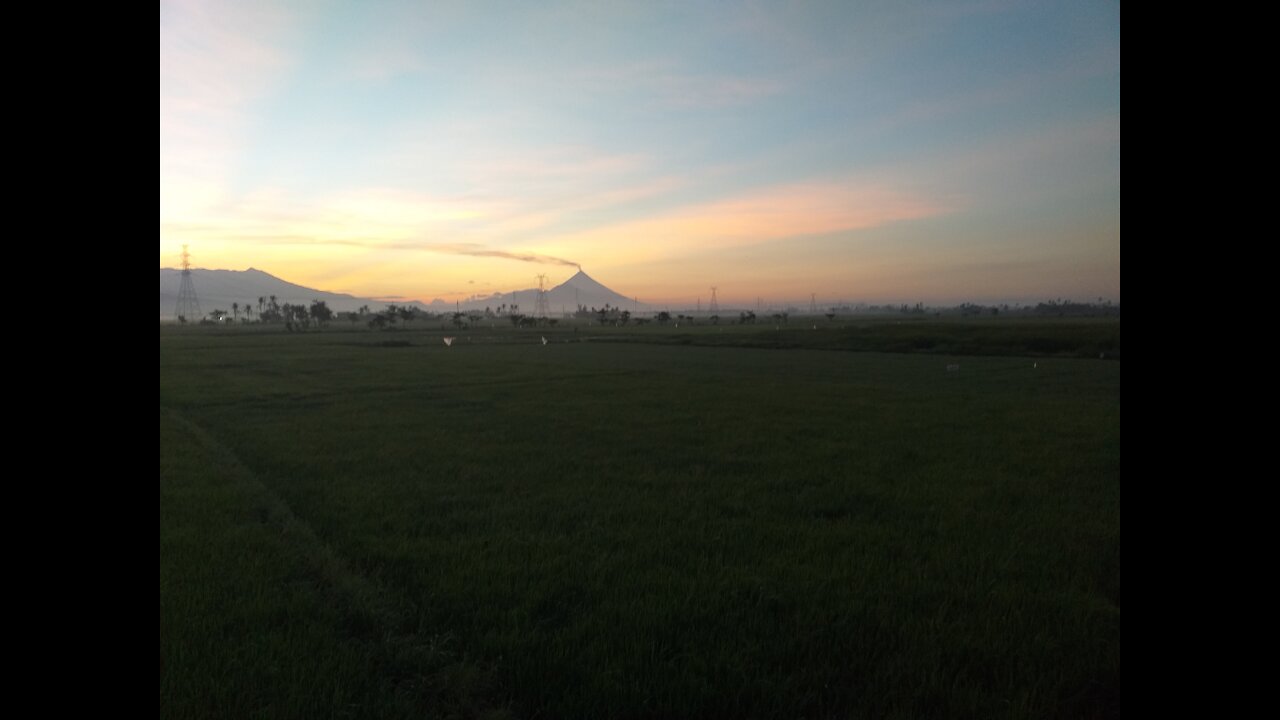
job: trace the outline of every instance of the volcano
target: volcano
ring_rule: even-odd
[[[591,277],[579,268],[578,272],[565,281],[547,291],[548,309],[557,316],[562,312],[573,313],[579,305],[590,308],[602,308],[606,305],[628,309],[646,309],[643,303],[637,304],[633,298],[627,297],[605,286]],[[472,309],[482,309],[487,306],[495,307],[500,303],[518,304],[521,313],[532,313],[536,306],[537,288],[529,288],[512,292],[499,293],[489,297],[472,299],[461,303],[462,307]]]
[[[600,308],[607,304],[614,307],[631,307],[635,302],[633,298],[626,297],[605,286],[592,278],[579,268],[577,273],[564,282],[548,291],[548,303],[554,310],[562,305],[572,311],[578,305]]]

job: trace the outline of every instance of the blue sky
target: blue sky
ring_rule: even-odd
[[[258,268],[305,285],[357,295],[457,299],[460,292],[526,289],[540,271],[559,282],[575,268],[509,259],[501,253],[570,260],[618,291],[655,302],[693,300],[717,284],[721,300],[765,298],[866,301],[987,302],[1059,298],[1119,300],[1119,7],[1115,2],[657,3],[198,2],[161,2],[161,267],[176,266],[184,242],[200,267]]]

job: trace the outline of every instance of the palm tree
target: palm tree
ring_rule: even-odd
[[[239,303],[237,302],[232,302],[233,312],[233,319],[238,322]]]

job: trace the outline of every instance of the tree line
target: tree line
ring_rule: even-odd
[[[327,326],[333,321],[347,321],[353,326],[361,322],[373,329],[386,329],[420,320],[448,319],[457,329],[474,327],[485,319],[506,318],[515,327],[556,326],[558,319],[535,317],[521,313],[517,304],[448,313],[435,313],[389,303],[382,311],[373,311],[367,304],[355,311],[333,312],[323,300],[313,300],[310,305],[280,303],[275,295],[258,297],[256,304],[233,302],[230,311],[216,307],[197,322],[201,324],[246,323],[279,324],[291,331]],[[1059,299],[1032,305],[1010,304],[988,305],[965,303],[949,307],[927,307],[923,303],[894,305],[866,305],[833,307],[821,314],[831,321],[838,315],[852,311],[877,314],[990,316],[1009,315],[1069,316],[1077,317],[1120,316],[1120,306],[1100,297],[1096,303]],[[606,303],[602,308],[579,305],[573,314],[573,318],[595,322],[602,326],[644,325],[652,321],[664,326],[670,322],[694,324],[704,321],[714,325],[735,320],[731,317],[723,318],[717,314],[697,316],[659,311],[651,318],[635,317],[633,313]],[[736,319],[738,324],[755,324],[758,318],[754,311],[741,311]],[[788,312],[777,312],[760,318],[771,320],[776,324],[787,323],[792,315]],[[180,315],[177,320],[183,324],[190,322],[189,318]]]
[[[367,304],[354,311],[335,312],[322,300],[314,300],[309,304],[280,303],[275,295],[258,297],[256,304],[233,302],[230,311],[216,307],[199,320],[200,324],[280,324],[290,331],[300,331],[315,327],[326,327],[333,321],[348,321],[352,326],[362,321],[372,328],[382,328],[394,326],[398,323],[407,324],[420,319],[428,320],[443,317],[438,314],[424,311],[413,307],[406,307],[390,304],[380,311],[374,311]],[[178,316],[179,323],[186,324],[190,320],[183,316]]]

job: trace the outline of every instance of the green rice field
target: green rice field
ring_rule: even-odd
[[[1118,320],[843,321],[820,319],[782,325],[480,327],[462,331],[433,324],[382,332],[340,324],[297,334],[266,326],[160,328],[160,517],[161,717],[169,718],[1107,718],[1120,713],[1120,355]]]

